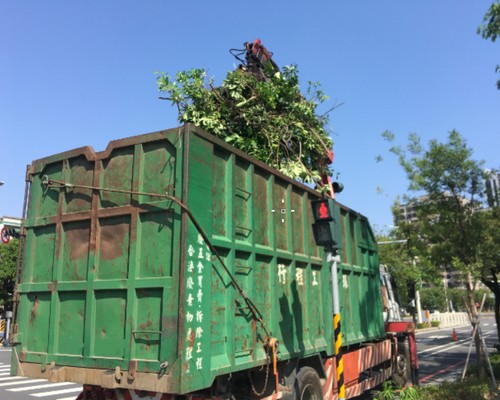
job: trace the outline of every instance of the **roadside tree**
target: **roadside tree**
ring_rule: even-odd
[[[390,150],[398,156],[400,164],[404,169],[409,183],[408,190],[416,196],[409,200],[415,203],[416,220],[399,224],[399,230],[418,251],[418,256],[429,261],[436,266],[448,266],[455,270],[464,283],[467,295],[467,306],[472,316],[473,326],[477,323],[477,311],[475,295],[476,285],[484,272],[481,248],[483,225],[483,217],[479,211],[484,192],[482,164],[472,159],[472,149],[468,147],[466,141],[456,130],[449,132],[447,143],[441,143],[436,140],[430,140],[427,150],[423,147],[419,135],[411,134],[406,148],[394,147]],[[483,359],[479,338],[475,338],[479,362]],[[386,133],[385,137],[392,135]]]
[[[7,244],[0,244],[0,306],[6,310],[12,310],[12,296],[15,285],[15,279],[17,262],[19,245],[19,240],[13,239]]]
[[[500,35],[500,2],[495,1],[490,7],[483,19],[483,24],[478,27],[477,32],[479,34],[485,39],[490,39],[493,43]],[[496,65],[496,73],[500,72],[500,65]],[[500,91],[500,79],[497,82],[497,87]]]
[[[479,255],[481,262],[481,281],[491,290],[494,295],[495,300],[494,309],[497,328],[497,332],[500,342],[500,284],[499,280],[500,270],[500,207],[494,208],[480,213],[482,227],[479,248]]]

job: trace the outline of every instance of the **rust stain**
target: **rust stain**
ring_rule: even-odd
[[[208,168],[212,168],[212,165],[208,161],[206,158],[205,154],[198,156],[198,154],[193,154],[193,161],[202,165],[204,165]]]
[[[32,309],[31,310],[31,323],[35,317],[36,318],[38,312],[39,302],[38,297],[35,296]]]
[[[170,316],[164,316],[162,319],[162,325],[161,330],[169,332],[175,332],[177,328],[177,316],[174,317]]]
[[[58,282],[56,281],[54,281],[48,285],[48,290],[53,293],[57,290]]]
[[[131,334],[129,340],[129,347],[131,350],[133,343],[133,342],[135,338],[134,334]],[[129,319],[129,323],[133,332],[134,329],[134,320],[135,319],[131,318]]]
[[[194,347],[195,339],[195,334],[194,330],[192,330],[188,339],[188,343],[189,347]]]
[[[122,303],[121,305],[121,309],[120,322],[123,327],[126,323],[126,310],[127,306],[126,303]]]
[[[153,324],[151,320],[148,320],[146,323],[139,325],[140,330],[146,330],[151,327],[153,326]]]
[[[66,235],[67,241],[69,248],[69,256],[70,260],[74,260],[86,257],[88,256],[89,249],[90,235],[90,229],[88,225],[83,227],[78,227],[66,230]]]
[[[110,260],[118,258],[123,256],[123,246],[125,239],[129,232],[129,224],[124,222],[124,223],[105,225],[101,226],[100,235],[100,255],[101,259]]]
[[[76,262],[73,263],[74,268],[73,269],[76,279],[77,280],[83,280],[85,279],[81,277],[78,272],[78,267]]]

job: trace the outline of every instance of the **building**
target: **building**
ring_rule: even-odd
[[[400,204],[396,214],[395,213],[394,221],[396,226],[402,223],[410,223],[418,221],[417,211],[419,207],[425,204],[429,204],[430,200],[430,195],[423,195],[404,204]],[[460,202],[462,206],[472,203],[470,200],[460,196]],[[452,196],[448,193],[444,193],[444,197],[449,199]],[[475,205],[474,211],[480,210],[475,203]]]
[[[418,219],[416,212],[418,208],[421,204],[427,202],[430,196],[421,196],[416,199],[412,200],[407,203],[399,205],[398,211],[395,215],[395,225],[397,226],[402,223],[407,223],[416,222]]]
[[[487,199],[487,203],[490,208],[498,207],[500,204],[500,174],[498,170],[491,170],[487,169],[484,171],[486,175],[485,184],[485,192]]]

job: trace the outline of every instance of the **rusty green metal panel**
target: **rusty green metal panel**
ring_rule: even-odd
[[[280,359],[284,360],[321,353],[333,355],[331,272],[322,249],[315,245],[311,227],[313,219],[310,203],[318,194],[195,127],[189,126],[115,141],[102,153],[86,147],[36,161],[32,165],[28,216],[25,223],[27,233],[22,277],[19,287],[20,302],[17,317],[17,349],[21,362],[39,364],[42,370],[51,364],[111,371],[117,370],[166,375],[169,381],[168,392],[187,393],[210,386],[216,376],[266,364],[267,360],[263,345],[265,334],[209,247],[205,237],[210,241],[236,281],[261,312],[268,331],[280,341]],[[384,333],[375,242],[365,218],[342,206],[342,225],[345,238],[339,280],[345,344],[353,344],[382,337]],[[160,197],[165,193],[180,200],[194,216],[194,222],[172,198]],[[47,180],[57,181],[61,187],[46,187]],[[380,305],[380,315],[374,312]]]
[[[343,248],[341,252],[341,264],[339,274],[339,294],[341,307],[342,329],[345,343],[356,343],[383,336],[384,328],[383,317],[380,311],[382,307],[379,279],[379,261],[375,237],[366,218],[365,217],[344,207],[341,212],[342,225],[344,239]]]

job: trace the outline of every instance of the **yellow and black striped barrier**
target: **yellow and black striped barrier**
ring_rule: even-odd
[[[336,361],[336,373],[338,393],[338,399],[345,399],[344,369],[342,353],[342,338],[340,318],[340,314],[334,314],[333,324],[334,324],[335,355]]]
[[[5,338],[6,334],[5,329],[5,321],[6,320],[2,319],[0,321],[0,345],[3,345]]]

